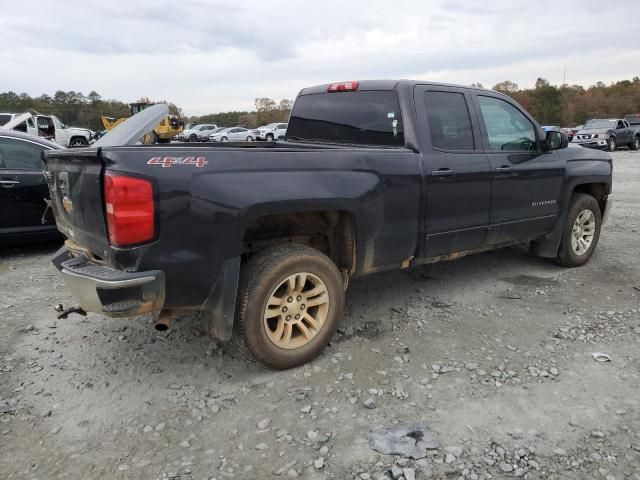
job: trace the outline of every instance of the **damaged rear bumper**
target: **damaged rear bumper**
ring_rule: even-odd
[[[65,245],[53,257],[52,262],[61,273],[67,285],[81,306],[85,311],[97,313],[111,317],[124,317],[138,315],[162,309],[165,301],[165,276],[163,272],[158,270],[142,272],[124,272],[91,261],[84,255],[73,255]]]

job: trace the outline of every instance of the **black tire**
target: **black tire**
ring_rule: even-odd
[[[612,152],[613,152],[617,149],[616,140],[614,137],[610,137],[607,142],[607,151]]]
[[[272,133],[268,133],[265,138],[267,142],[268,141],[274,141],[274,135]]]
[[[637,135],[629,145],[629,149],[635,151],[639,150],[640,148],[640,137],[638,136]]]
[[[69,147],[72,148],[80,148],[85,147],[89,145],[88,141],[83,137],[74,137],[70,139]]]
[[[239,289],[235,325],[244,342],[245,347],[256,360],[274,369],[288,369],[309,362],[321,352],[335,333],[344,306],[344,288],[341,275],[333,262],[324,254],[307,246],[290,243],[268,249],[251,258],[242,268]],[[278,347],[267,335],[268,326],[264,316],[269,298],[288,277],[303,272],[309,273],[318,278],[324,283],[329,301],[325,320],[315,335],[302,346],[290,349]],[[296,328],[296,334],[303,334]]]
[[[189,137],[189,141],[190,143],[194,143],[198,141],[198,138],[196,134],[191,134]]]
[[[567,217],[562,236],[561,242],[556,260],[561,265],[568,267],[576,267],[585,264],[591,257],[598,243],[601,227],[601,212],[597,201],[592,195],[576,193],[572,197]],[[595,219],[595,226],[593,238],[587,250],[581,254],[577,254],[572,245],[573,228],[579,215],[586,210],[591,210]]]

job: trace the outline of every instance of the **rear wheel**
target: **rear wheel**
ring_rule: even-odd
[[[616,149],[616,139],[612,137],[611,136],[608,140],[607,145],[607,150],[610,152],[614,152]]]
[[[582,265],[590,259],[598,243],[601,226],[601,215],[600,208],[595,198],[586,194],[573,194],[557,258],[558,263],[564,266],[573,267]]]
[[[325,254],[300,244],[287,244],[269,249],[256,255],[242,268],[236,324],[246,347],[254,358],[266,365],[276,369],[286,369],[306,363],[318,355],[325,347],[335,332],[342,312],[344,301],[344,290],[341,275],[333,262]]]
[[[640,149],[640,137],[634,137],[634,138],[630,145],[629,146],[630,150],[634,150],[635,151]]]

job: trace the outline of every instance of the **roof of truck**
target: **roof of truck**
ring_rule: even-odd
[[[478,87],[437,82],[425,80],[391,79],[381,79],[379,80],[353,80],[350,82],[358,82],[357,91],[376,90],[395,90],[401,85],[411,86],[420,85],[428,85],[446,87],[450,87],[470,89],[485,91],[490,91],[494,93],[499,93],[492,90]],[[350,81],[345,81],[341,82],[334,82],[305,88],[300,91],[300,95],[326,93],[330,85],[334,83],[342,83]]]

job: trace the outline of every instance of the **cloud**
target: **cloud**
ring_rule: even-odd
[[[487,86],[509,78],[524,86],[532,85],[539,75],[559,84],[565,65],[569,82],[588,84],[638,76],[640,39],[634,34],[635,16],[618,15],[622,9],[635,10],[635,0],[621,0],[615,9],[603,9],[601,2],[586,0],[519,2],[496,0],[489,6],[456,0],[414,1],[405,0],[348,2],[332,0],[313,2],[275,0],[232,2],[193,0],[186,2],[155,0],[59,2],[32,0],[27,4],[14,2],[4,5],[0,25],[0,70],[0,91],[12,90],[36,95],[57,90],[98,91],[102,96],[130,101],[141,96],[169,100],[181,106],[189,114],[251,108],[254,97],[293,98],[303,86],[345,79],[382,78],[422,78],[466,84],[480,82]]]

